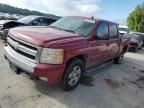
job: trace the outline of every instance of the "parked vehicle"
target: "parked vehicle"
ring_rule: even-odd
[[[128,39],[129,41],[129,30],[127,26],[123,26],[121,25],[119,26],[119,30],[120,36],[124,39]]]
[[[130,43],[129,50],[135,52],[139,49],[141,49],[143,45],[143,40],[141,35],[133,34],[129,34],[130,39]]]
[[[0,16],[0,20],[5,20],[5,17],[4,16]]]
[[[10,28],[12,28],[20,26],[47,26],[56,21],[57,19],[47,17],[41,16],[36,16],[30,15],[32,16],[27,16],[20,19],[16,21],[12,20],[4,20],[0,21],[0,33],[5,40],[7,37],[8,32]]]
[[[143,44],[142,46],[144,47],[144,33],[134,32],[133,31],[134,34],[142,36]]]
[[[0,16],[0,20],[17,20],[17,18],[13,17]]]
[[[119,32],[122,34],[128,34],[129,32],[128,26],[125,26],[119,25]]]
[[[5,51],[5,56],[10,63],[10,67],[18,73],[20,73],[23,69],[26,73],[31,74],[36,78],[44,81],[48,81],[49,84],[55,84],[59,83],[65,91],[69,91],[77,87],[83,75],[86,71],[104,63],[110,60],[114,60],[115,63],[122,63],[123,58],[124,54],[127,50],[128,44],[127,40],[122,40],[119,36],[118,25],[115,23],[99,19],[95,19],[91,18],[71,16],[72,17],[65,17],[57,21],[48,27],[21,27],[15,28],[10,30],[8,37],[8,45],[4,47]]]

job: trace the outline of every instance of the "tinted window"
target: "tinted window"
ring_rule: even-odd
[[[41,26],[47,26],[48,24],[47,23],[47,19],[45,18],[40,18],[39,21]]]
[[[39,18],[33,21],[33,25],[38,26],[47,26],[48,24],[47,23],[47,19],[45,18]]]
[[[32,25],[35,26],[41,25],[40,24],[40,23],[39,19],[36,19],[32,21]]]
[[[102,40],[108,39],[108,25],[106,23],[102,23],[98,26],[96,34],[96,38]]]
[[[109,34],[110,38],[113,38],[111,39],[115,38],[114,39],[117,38],[118,38],[118,30],[116,25],[110,25],[109,28]]]
[[[57,20],[53,19],[46,19],[47,26],[48,25],[49,25],[55,22]]]

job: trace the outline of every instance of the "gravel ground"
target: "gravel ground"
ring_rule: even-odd
[[[83,79],[82,84],[72,92],[65,92],[57,86],[59,85],[51,86],[46,83],[39,81],[34,81],[29,79],[23,75],[17,75],[10,70],[8,63],[3,56],[3,49],[4,43],[0,39],[0,108],[144,108],[144,50],[139,51],[136,53],[127,53],[124,59],[124,63],[120,65],[115,65],[117,64],[110,63],[90,73]]]

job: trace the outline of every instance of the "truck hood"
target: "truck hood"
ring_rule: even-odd
[[[46,45],[49,45],[47,44],[51,42],[53,43],[58,41],[59,40],[64,40],[66,39],[67,41],[72,39],[75,38],[84,38],[80,36],[80,35],[64,31],[51,28],[47,27],[16,27],[18,28],[14,28],[10,30],[9,35],[12,36],[13,36],[22,40],[30,43],[33,44],[43,47]]]

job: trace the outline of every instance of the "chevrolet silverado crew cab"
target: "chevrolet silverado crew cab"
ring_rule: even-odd
[[[5,58],[9,61],[10,67],[18,73],[19,72],[23,71],[33,76],[37,79],[46,81],[50,84],[60,84],[65,91],[69,91],[77,87],[83,75],[86,71],[104,63],[105,62],[113,59],[115,63],[121,63],[125,52],[126,52],[128,47],[128,43],[126,40],[122,40],[119,36],[118,25],[115,23],[99,19],[90,18],[84,17],[73,16],[69,16],[61,19],[57,21],[48,27],[20,27],[11,29],[9,33],[7,38],[8,42],[6,46],[4,47],[5,51]]]

